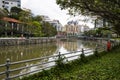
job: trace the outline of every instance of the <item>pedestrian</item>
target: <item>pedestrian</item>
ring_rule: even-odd
[[[111,44],[110,39],[107,43],[107,51],[110,51],[111,47]]]

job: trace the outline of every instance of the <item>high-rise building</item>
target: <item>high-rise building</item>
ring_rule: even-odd
[[[16,7],[21,8],[21,0],[0,0],[0,8],[3,9],[7,9],[10,13],[10,11],[12,7]]]

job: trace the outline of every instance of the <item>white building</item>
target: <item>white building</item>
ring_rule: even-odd
[[[0,8],[3,9],[7,9],[10,13],[10,11],[12,7],[16,7],[21,8],[21,0],[0,0]]]
[[[83,32],[88,31],[91,29],[86,25],[83,25]]]
[[[49,17],[44,15],[41,15],[41,16],[43,20],[43,21],[48,22],[50,22],[51,21]]]
[[[0,0],[0,8],[3,9],[2,4],[3,6],[2,1],[2,0]]]
[[[58,21],[60,20],[52,20],[47,16],[42,15],[41,18],[42,16],[43,21],[50,23],[52,26],[56,28],[57,32],[62,31],[62,24]]]
[[[50,22],[51,25],[52,23],[53,27],[55,27],[57,31],[62,31],[62,24],[58,21],[60,20],[54,20]]]

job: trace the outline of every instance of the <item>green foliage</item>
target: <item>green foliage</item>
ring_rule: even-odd
[[[80,56],[80,58],[81,62],[86,63],[87,62],[87,58],[86,58],[84,53],[83,52]]]
[[[94,52],[95,57],[100,57],[100,56],[98,52],[96,47],[96,50]]]
[[[12,13],[18,14],[23,10],[20,8],[16,7],[12,7],[10,11]]]
[[[84,34],[84,35],[88,36],[92,36],[91,35],[95,37],[108,37],[108,33],[110,35],[112,35],[112,31],[111,31],[107,28],[103,27],[105,28],[98,28],[94,30],[85,31]]]
[[[80,14],[87,16],[85,15],[97,16],[107,20],[107,22],[112,23],[110,24],[114,27],[113,28],[116,32],[116,33],[120,35],[120,28],[119,30],[120,26],[120,1],[118,0],[56,0],[56,3],[62,8],[60,9],[65,9],[69,10],[69,13],[73,15],[80,15],[78,14],[82,15]]]
[[[12,7],[10,11],[9,16],[11,18],[17,19],[18,20],[20,16],[20,11],[21,13],[22,9],[17,7]]]
[[[40,21],[38,22],[42,21],[42,17],[39,15],[38,15],[34,17],[33,18],[34,21]]]
[[[21,23],[21,24],[18,25],[23,26],[22,30],[23,29],[22,31],[21,29],[19,30],[13,29],[13,32],[16,33],[18,33],[11,36],[15,36],[17,35],[17,36],[21,34],[21,33],[27,37],[33,36],[34,37],[51,37],[56,35],[57,34],[57,30],[49,23],[48,22],[44,22],[41,16],[40,15],[34,16],[33,15],[30,10],[23,10],[19,8],[15,7],[12,7],[11,9],[11,13],[10,11],[9,16],[8,14],[9,13],[4,10],[0,9],[0,19],[5,16],[6,16],[7,13],[8,16],[8,17],[16,19],[22,22]],[[1,21],[0,23],[3,23],[1,24],[0,25],[0,29],[1,33],[0,31],[1,35],[0,36],[5,34],[5,30],[6,31],[9,33],[12,31],[8,29],[12,28],[11,27],[11,25],[8,25],[7,29],[6,27],[4,27],[6,23],[7,22]]]
[[[84,35],[88,36],[92,36],[90,35],[95,36],[96,36],[96,30],[88,30],[90,31],[86,31],[85,30]]]
[[[48,37],[55,36],[57,34],[57,30],[49,23],[47,22],[43,22],[42,30],[43,36]]]
[[[37,21],[33,21],[32,23],[32,27],[33,25],[34,27],[32,31],[32,33],[33,33],[35,37],[39,37],[42,36],[42,28],[40,27],[42,27],[40,23]]]
[[[32,15],[31,11],[27,11],[23,10],[18,14],[20,15],[19,20],[26,23],[31,23],[32,19]]]
[[[65,56],[64,56],[61,54],[59,54],[56,61],[55,60],[56,66],[60,68],[64,66],[65,62],[64,64],[65,60]]]

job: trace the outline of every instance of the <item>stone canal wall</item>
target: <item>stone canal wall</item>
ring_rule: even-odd
[[[30,39],[24,38],[0,38],[0,46],[7,46],[20,45],[34,44],[44,43],[51,42],[55,42],[56,40],[54,37],[50,38],[52,37],[47,38],[47,37],[43,38],[28,38]]]

